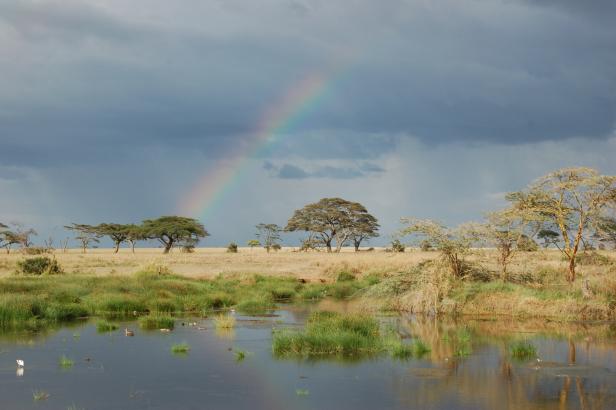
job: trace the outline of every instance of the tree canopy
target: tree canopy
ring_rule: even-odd
[[[145,238],[158,240],[164,247],[164,253],[169,253],[173,246],[183,243],[189,243],[194,246],[201,239],[209,235],[203,225],[197,220],[193,218],[177,216],[164,216],[154,219],[144,220],[142,225],[143,235]]]
[[[336,251],[339,252],[346,242],[352,239],[357,239],[360,244],[363,239],[377,235],[378,225],[376,218],[369,214],[365,207],[359,203],[349,201],[339,198],[324,198],[317,202],[309,204],[300,209],[295,211],[293,216],[289,219],[285,231],[302,231],[309,232],[311,240],[317,240],[327,248],[328,252],[332,252],[332,243],[336,243]]]
[[[279,244],[281,238],[280,233],[283,229],[276,224],[267,224],[261,223],[256,226],[257,231],[256,236],[263,245],[264,248],[269,252],[275,245]]]

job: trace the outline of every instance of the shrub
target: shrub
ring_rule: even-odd
[[[271,249],[275,251],[278,251],[282,249],[281,245],[276,243],[271,246]]]
[[[238,246],[236,243],[232,242],[227,246],[227,252],[230,253],[238,253]]]
[[[18,272],[24,274],[28,275],[57,274],[61,274],[62,270],[60,266],[56,260],[45,256],[41,257],[28,258],[17,262]]]
[[[405,252],[405,246],[400,240],[396,239],[397,240],[393,240],[391,244],[391,251],[394,252],[402,253]]]

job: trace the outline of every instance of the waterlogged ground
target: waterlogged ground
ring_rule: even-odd
[[[94,321],[38,333],[5,333],[0,336],[0,408],[7,409],[352,409],[609,409],[616,408],[616,324],[557,324],[467,320],[458,322],[410,317],[385,317],[381,319],[409,340],[420,337],[432,350],[423,357],[397,361],[386,355],[365,359],[343,360],[275,359],[271,353],[272,327],[302,327],[312,307],[282,309],[270,317],[237,316],[236,328],[231,331],[217,332],[209,319],[178,320],[173,332],[141,331],[135,322],[123,322],[118,331],[102,334],[97,332]],[[518,340],[528,341],[537,348],[538,359],[518,360],[511,359],[510,346]],[[171,345],[185,341],[191,349],[186,355],[172,354]],[[62,355],[75,361],[72,367],[61,368],[59,360]],[[25,360],[25,370],[17,371],[15,359]],[[123,335],[125,326],[135,331],[134,338]],[[238,351],[245,351],[245,359],[238,361]],[[345,309],[344,305],[328,305],[330,309]],[[37,402],[33,396],[36,391],[43,396]],[[188,326],[195,320],[198,326]]]

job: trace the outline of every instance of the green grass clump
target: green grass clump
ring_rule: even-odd
[[[59,363],[60,367],[65,369],[70,368],[74,365],[74,361],[64,355],[62,355],[59,360]]]
[[[219,315],[214,318],[214,322],[216,329],[220,329],[225,330],[233,329],[235,327],[236,321],[235,317],[230,315],[221,315],[223,314]]]
[[[306,356],[333,355],[351,356],[362,354],[373,354],[381,351],[383,347],[379,332],[378,322],[373,318],[360,315],[344,315],[332,312],[315,312],[309,318],[305,330],[300,332],[284,331],[275,331],[273,335],[273,353],[279,356],[291,355]]]
[[[535,358],[537,355],[536,347],[528,342],[518,342],[513,344],[510,348],[510,353],[513,358],[520,360],[527,360]]]
[[[244,360],[246,356],[246,352],[241,350],[236,350],[235,353],[235,358],[236,362],[240,362]]]
[[[318,300],[323,298],[327,295],[327,290],[326,286],[322,285],[311,285],[304,287],[298,296],[303,300]]]
[[[299,396],[308,396],[309,394],[309,390],[307,389],[296,389],[296,395]]]
[[[147,330],[160,329],[174,329],[174,318],[169,316],[147,315],[139,318],[139,323],[142,328]]]
[[[40,390],[34,390],[32,394],[33,396],[33,400],[36,401],[40,401],[48,399],[50,395],[46,391]]]
[[[172,345],[171,350],[172,354],[187,354],[190,350],[190,346],[186,343],[184,342]]]
[[[413,358],[421,358],[431,350],[424,342],[419,339],[417,339],[411,343],[404,343],[396,333],[392,332],[384,341],[386,350],[388,351],[392,358],[400,360],[407,360]]]
[[[110,332],[114,331],[118,329],[118,325],[114,323],[109,322],[106,320],[101,320],[97,322],[96,329],[97,327],[97,332],[102,333]]]
[[[276,307],[275,303],[271,299],[267,297],[261,297],[261,298],[243,301],[237,305],[237,309],[243,313],[250,315],[264,314]]]

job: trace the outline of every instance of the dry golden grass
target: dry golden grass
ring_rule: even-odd
[[[344,271],[360,276],[369,274],[386,275],[405,272],[423,261],[434,259],[439,255],[435,252],[423,252],[416,249],[409,249],[404,253],[390,253],[378,248],[370,252],[364,251],[356,253],[350,248],[343,249],[342,253],[310,252],[298,252],[291,248],[285,248],[281,251],[268,253],[263,249],[240,248],[238,253],[227,253],[225,248],[197,248],[193,254],[182,253],[176,250],[166,256],[158,248],[139,248],[134,254],[128,249],[122,249],[115,255],[111,249],[91,249],[84,255],[80,249],[70,249],[65,253],[58,251],[53,253],[65,272],[100,275],[125,275],[134,273],[146,266],[154,264],[166,266],[174,273],[194,278],[212,278],[220,275],[259,274],[273,276],[293,276],[311,281],[334,279],[339,272]],[[542,250],[537,252],[519,253],[514,257],[509,269],[511,275],[533,275],[542,270],[557,275],[566,270],[567,263],[557,250]],[[488,249],[476,249],[466,259],[492,272],[498,272],[495,251]],[[10,254],[0,253],[0,277],[13,274],[16,268],[16,263],[27,256],[16,250]],[[582,265],[577,269],[592,282],[595,277],[604,276],[612,267],[601,265]],[[603,255],[610,257],[616,262],[616,251],[599,251]]]
[[[257,274],[276,276],[293,276],[311,281],[334,279],[339,271],[346,271],[356,274],[386,274],[404,271],[423,260],[435,257],[435,253],[410,252],[402,254],[387,253],[382,250],[355,253],[349,248],[338,254],[322,252],[294,252],[290,247],[277,252],[268,253],[261,249],[240,248],[238,253],[227,253],[225,248],[197,248],[194,253],[187,254],[177,251],[164,255],[160,249],[137,249],[134,255],[127,249],[121,249],[117,255],[110,249],[93,249],[84,254],[79,249],[71,249],[66,253],[57,250],[53,255],[67,273],[85,273],[99,275],[115,274],[120,275],[132,274],[147,265],[160,264],[167,266],[172,272],[189,277],[212,278],[218,275]],[[27,257],[15,250],[10,255],[0,254],[0,277],[14,273],[17,261]]]

